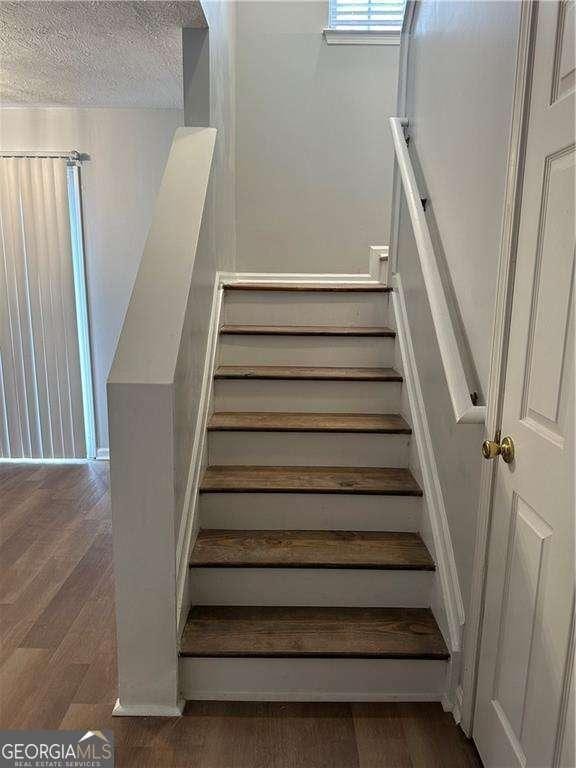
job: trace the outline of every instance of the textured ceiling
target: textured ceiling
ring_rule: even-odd
[[[181,27],[206,27],[205,17],[199,2],[182,2],[156,1],[131,2],[122,0],[93,2],[49,0],[45,2],[0,2],[0,104],[5,105],[48,105],[138,107],[182,107],[182,70]]]

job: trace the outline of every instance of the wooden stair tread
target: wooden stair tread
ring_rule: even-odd
[[[302,493],[368,494],[421,496],[422,492],[409,470],[404,468],[340,467],[289,467],[234,465],[227,466],[209,466],[206,470],[200,486],[200,492],[269,492]]]
[[[370,337],[395,337],[395,331],[385,326],[314,326],[292,325],[257,325],[223,324],[220,329],[220,334],[227,335],[267,335],[290,336],[321,336]]]
[[[255,412],[216,412],[209,418],[208,431],[296,432],[380,433],[385,434],[411,434],[411,429],[407,422],[398,414],[353,414],[331,413]]]
[[[306,530],[237,530],[207,529],[200,531],[190,561],[190,567],[305,568],[363,568],[383,570],[435,570],[434,563],[419,534],[410,532],[373,532]]]
[[[449,655],[444,641],[431,611],[424,608],[367,608],[204,606],[195,606],[190,610],[182,639],[180,655],[191,657],[286,657],[377,658],[400,659],[447,659]]]
[[[224,285],[224,289],[228,291],[232,290],[239,291],[278,291],[301,292],[309,291],[318,292],[389,292],[393,289],[382,284],[360,283],[319,283],[293,282],[273,283],[247,282],[235,282]]]
[[[358,381],[383,381],[402,382],[402,376],[392,368],[326,367],[276,366],[255,366],[221,365],[216,368],[215,379],[304,380],[335,380]]]

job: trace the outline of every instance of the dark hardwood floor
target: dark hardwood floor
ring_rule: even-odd
[[[473,747],[438,704],[363,704],[189,703],[183,718],[111,718],[111,710],[116,697],[116,682],[112,562],[107,463],[94,463],[82,465],[48,466],[0,464],[0,729],[112,729],[116,744],[116,765],[122,768],[475,768],[481,765]]]

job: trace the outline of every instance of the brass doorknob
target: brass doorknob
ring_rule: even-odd
[[[482,447],[482,453],[484,458],[489,460],[496,458],[499,454],[505,463],[511,463],[514,459],[514,444],[511,437],[507,436],[499,442],[491,440],[484,441]]]

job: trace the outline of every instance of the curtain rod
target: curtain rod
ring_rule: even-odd
[[[7,152],[0,150],[0,158],[61,158],[77,164],[88,157],[88,156],[75,150],[66,152],[60,151],[7,151]]]

